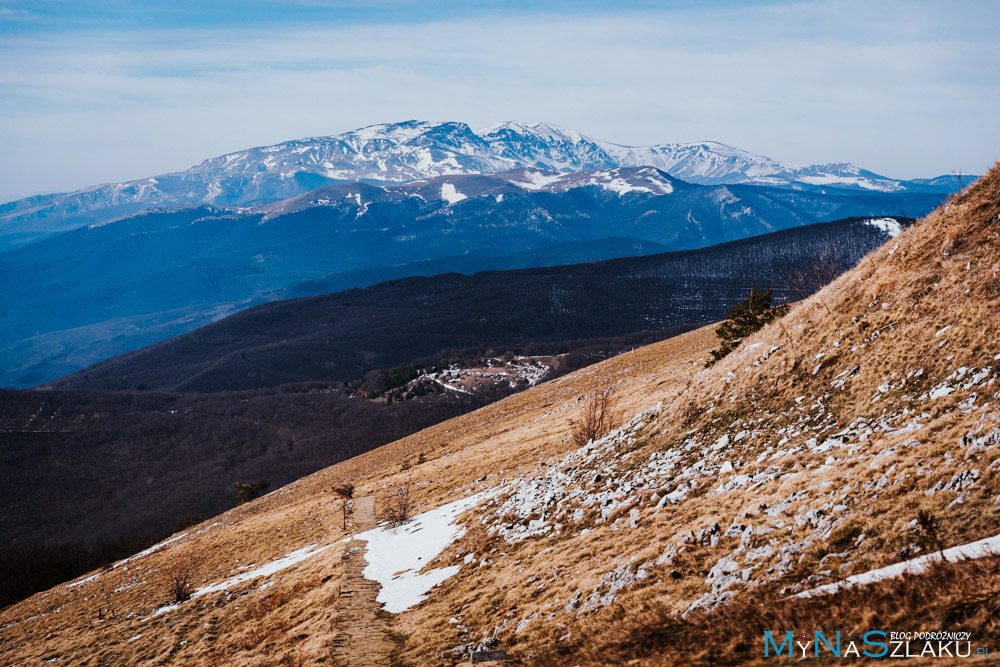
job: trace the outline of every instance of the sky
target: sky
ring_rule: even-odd
[[[586,0],[543,2],[356,0],[126,1],[0,0],[0,200],[178,171],[226,152],[303,137],[335,134],[371,124],[412,119],[465,121],[475,129],[508,120],[553,122],[598,139],[631,145],[716,140],[793,164],[851,162],[895,179],[984,172],[1000,155],[1000,2],[899,0],[601,2]]]

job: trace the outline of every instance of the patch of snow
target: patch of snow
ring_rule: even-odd
[[[941,560],[941,552],[935,552],[923,556],[885,567],[848,577],[842,581],[825,585],[796,594],[794,597],[809,597],[834,593],[844,588],[873,583],[887,579],[918,574],[928,569],[931,564]],[[944,550],[944,557],[951,562],[976,559],[1000,553],[1000,534],[978,541]]]
[[[441,187],[441,197],[450,204],[453,204],[468,198],[467,196],[458,191],[452,183],[444,183]]]
[[[892,218],[872,218],[864,221],[864,224],[878,229],[884,232],[893,238],[899,235],[902,231],[902,226],[898,221]]]
[[[523,181],[518,181],[510,180],[512,184],[528,190],[540,190],[549,185],[563,178],[563,174],[553,173],[537,170],[524,170],[523,175],[527,180]]]
[[[156,609],[150,616],[140,620],[140,622],[144,622],[160,615],[167,612],[172,611],[180,607],[181,603],[172,603]]]
[[[460,565],[437,568],[424,573],[419,572],[449,545],[464,534],[465,528],[454,523],[459,514],[479,503],[487,497],[487,493],[479,493],[416,516],[406,524],[397,528],[381,527],[356,535],[355,539],[367,541],[365,577],[379,582],[381,586],[377,599],[390,613],[400,613],[424,600],[431,589],[459,571]]]
[[[330,544],[317,548],[316,543],[294,551],[277,560],[250,571],[239,574],[223,581],[200,588],[192,594],[192,599],[210,593],[225,590],[241,583],[257,578],[270,575],[293,566],[330,548],[334,544]]]
[[[153,553],[176,541],[186,537],[187,533],[182,533],[171,538],[154,545],[127,558],[117,562],[111,566],[111,569],[115,569]],[[99,572],[84,579],[67,584],[66,588],[74,588],[97,579],[101,573]]]
[[[137,553],[130,557],[116,563],[111,567],[114,569],[153,553],[176,541],[186,537],[187,533],[182,533]]]
[[[100,572],[85,578],[78,581],[73,582],[66,585],[67,588],[74,588],[94,580],[98,579]]]
[[[191,595],[192,599],[211,593],[226,590],[234,586],[259,577],[268,576],[297,564],[320,553],[337,544],[346,542],[348,537],[339,541],[317,548],[316,544],[310,545],[294,551],[279,559],[250,571],[239,574],[222,581],[208,585],[198,589]],[[145,621],[177,608],[182,603],[171,603],[154,611],[151,615],[141,621]]]

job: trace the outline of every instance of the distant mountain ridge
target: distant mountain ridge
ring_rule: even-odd
[[[702,247],[782,229],[855,216],[920,216],[941,202],[942,195],[914,192],[888,193],[858,190],[795,190],[745,185],[695,185],[649,167],[626,167],[563,173],[530,167],[498,173],[437,176],[401,184],[338,183],[281,201],[253,207],[200,206],[156,209],[89,225],[0,254],[0,340],[0,386],[24,387],[39,384],[99,361],[185,332],[260,302],[359,287],[406,276],[545,266]]]
[[[375,368],[388,367],[456,348],[522,345],[618,336],[695,325],[722,318],[728,308],[742,299],[751,284],[782,283],[793,270],[805,270],[827,247],[834,250],[840,270],[845,270],[912,221],[890,218],[873,220],[854,218],[794,228],[702,249],[563,266],[404,278],[358,289],[259,305],[178,337],[104,361],[47,384],[47,388],[203,392],[258,389],[308,381],[337,382],[358,377]]]
[[[261,204],[285,199],[337,182],[399,183],[446,175],[497,173],[527,167],[563,172],[624,167],[654,167],[680,179],[699,184],[752,184],[803,190],[843,189],[874,192],[925,192],[946,194],[960,188],[954,178],[942,177],[912,181],[893,180],[847,163],[801,166],[792,165],[717,142],[677,143],[635,147],[597,140],[550,123],[505,122],[476,132],[462,122],[409,121],[375,125],[332,136],[306,138],[244,150],[209,159],[185,171],[119,183],[95,185],[74,192],[34,196],[0,205],[0,250],[30,243],[66,230],[156,207],[203,204],[223,206]]]

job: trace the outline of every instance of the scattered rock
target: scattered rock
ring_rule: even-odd
[[[978,481],[981,475],[980,469],[971,469],[956,473],[948,482],[940,481],[933,487],[926,491],[924,495],[931,496],[939,492],[948,491],[961,491],[969,488],[975,485]]]

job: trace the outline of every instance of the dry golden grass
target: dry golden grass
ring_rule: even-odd
[[[656,665],[729,665],[774,664],[776,657],[764,658],[764,631],[769,631],[780,641],[786,631],[811,634],[818,629],[832,641],[840,630],[845,649],[848,635],[879,628],[888,631],[934,631],[962,626],[972,631],[972,644],[990,648],[1000,628],[1000,555],[975,561],[939,564],[925,574],[902,580],[887,581],[821,598],[791,599],[768,592],[742,595],[710,614],[692,614],[689,618],[672,617],[664,606],[622,606],[609,613],[582,623],[577,638],[552,647],[535,656],[531,664],[546,665],[570,664],[583,666],[630,665],[649,667]],[[839,664],[840,660],[825,652],[817,660],[810,646],[809,661],[816,664]],[[947,664],[938,659],[927,659],[914,664]],[[878,647],[859,646],[859,650],[880,651]],[[914,652],[923,649],[923,643],[913,643]]]
[[[472,487],[492,486],[534,466],[541,457],[556,455],[568,449],[570,408],[596,382],[619,381],[620,407],[629,414],[643,408],[641,388],[685,375],[712,344],[711,330],[703,329],[611,360],[414,435],[308,477],[186,531],[189,536],[218,523],[201,534],[170,545],[125,567],[102,574],[97,580],[69,590],[63,585],[0,612],[0,633],[0,664],[24,665],[59,656],[76,664],[157,664],[254,665],[275,664],[286,649],[315,665],[329,660],[342,548],[335,547],[273,577],[274,588],[260,589],[269,579],[256,580],[232,589],[247,595],[227,599],[223,593],[202,597],[144,623],[140,620],[171,600],[168,586],[156,573],[193,550],[203,554],[192,576],[196,588],[229,577],[244,565],[268,563],[308,544],[337,542],[342,536],[339,498],[329,490],[342,479],[356,484],[355,496],[375,495],[382,504],[398,486],[409,483],[416,513],[471,493]],[[274,603],[273,596],[282,595],[280,585],[301,592],[260,619],[253,616]],[[116,607],[116,621],[95,622],[99,608]],[[404,458],[415,462],[422,451],[428,461],[403,473],[399,467]],[[302,591],[299,581],[322,582],[314,588]],[[147,583],[117,592],[118,588],[138,581]],[[44,618],[27,619],[59,609]],[[475,480],[489,474],[488,483]]]
[[[274,495],[256,501],[257,508],[246,505],[186,531],[188,537],[151,554],[98,574],[97,579],[72,588],[60,586],[3,611],[0,627],[15,624],[0,631],[0,665],[31,665],[59,657],[58,664],[91,665],[114,664],[204,664],[209,665],[268,664],[286,648],[294,647],[308,657],[329,654],[322,638],[330,635],[339,586],[341,548],[332,548],[288,571],[295,575],[287,579],[272,578],[273,586],[262,588],[267,578],[236,586],[229,591],[185,601],[181,609],[146,620],[157,609],[173,601],[171,578],[167,576],[173,564],[194,557],[191,580],[195,588],[224,579],[253,564],[261,565],[308,544],[334,542],[342,537],[332,498],[317,497],[288,505]],[[259,511],[261,507],[275,508],[275,512]]]

